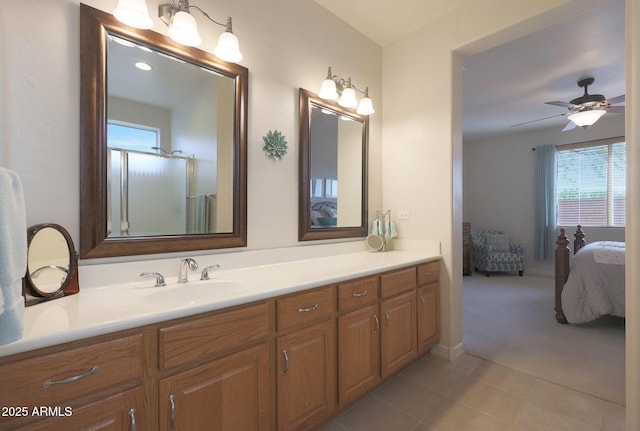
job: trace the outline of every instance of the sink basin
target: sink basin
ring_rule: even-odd
[[[247,288],[241,284],[233,281],[211,279],[206,281],[190,281],[189,283],[155,288],[150,292],[144,296],[144,301],[151,303],[170,303],[174,305],[179,305],[196,304],[232,298],[246,292]]]

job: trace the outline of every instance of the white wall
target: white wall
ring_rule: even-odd
[[[356,86],[368,86],[378,112],[370,118],[370,212],[381,206],[380,173],[381,121],[382,114],[381,65],[382,49],[312,1],[286,0],[259,1],[199,0],[197,4],[221,22],[230,14],[245,60],[240,63],[249,68],[248,157],[248,250],[300,245],[297,240],[298,208],[297,204],[298,152],[298,87],[317,91],[329,65],[341,77],[351,77]],[[54,222],[67,227],[77,245],[79,238],[79,99],[80,78],[79,55],[79,0],[49,0],[48,1],[2,2],[0,6],[1,79],[0,122],[4,127],[0,136],[0,164],[20,174],[24,187],[28,225],[45,222]],[[288,141],[288,153],[281,162],[268,159],[262,150],[262,136],[275,128],[283,133]],[[222,29],[200,18],[194,11],[204,43],[200,48],[211,51]],[[154,15],[161,0],[147,0],[156,31],[166,34],[166,26]],[[111,13],[116,6],[117,0],[85,0],[86,4]]]
[[[526,273],[553,274],[553,262],[538,262],[534,260],[535,248],[535,190],[536,156],[532,149],[538,146],[551,144],[556,145],[614,137],[624,136],[624,115],[604,116],[595,126],[586,129],[578,128],[562,133],[558,127],[542,128],[529,132],[516,132],[481,141],[464,141],[463,148],[463,219],[470,223],[472,230],[491,229],[503,230],[509,234],[512,241],[525,245]],[[624,240],[624,228],[603,229],[585,228],[587,242],[598,240]],[[575,230],[575,226],[568,226],[566,231],[571,240]]]

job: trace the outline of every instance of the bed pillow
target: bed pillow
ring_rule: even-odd
[[[490,245],[494,252],[510,252],[509,243],[509,234],[486,234],[486,245]]]

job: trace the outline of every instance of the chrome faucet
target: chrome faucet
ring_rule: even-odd
[[[203,269],[200,280],[209,280],[209,271],[220,267],[221,266],[217,264],[213,264],[215,265],[208,266]]]
[[[180,262],[179,272],[178,283],[188,283],[188,270],[194,271],[198,269],[198,264],[194,259],[190,258],[182,258]]]
[[[155,287],[161,287],[166,286],[165,280],[162,274],[155,272],[144,272],[140,274],[140,277],[155,277],[156,280]]]

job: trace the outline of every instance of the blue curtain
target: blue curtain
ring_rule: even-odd
[[[535,148],[536,158],[536,204],[535,227],[535,259],[540,261],[553,259],[556,233],[556,198],[555,194],[556,164],[556,152],[555,145],[540,146]]]

